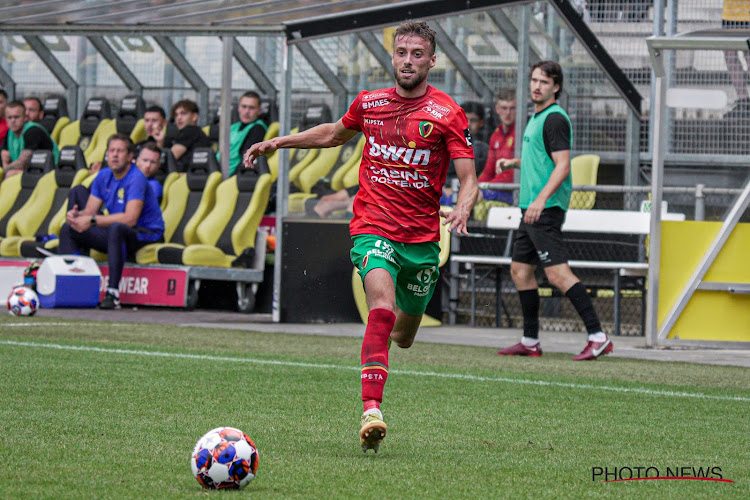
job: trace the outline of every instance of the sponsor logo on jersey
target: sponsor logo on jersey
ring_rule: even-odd
[[[470,132],[468,128],[466,129],[464,129],[464,134],[467,146],[472,146],[472,140]]]
[[[441,120],[447,116],[451,112],[450,108],[440,105],[436,103],[431,99],[421,110],[428,113],[438,120]]]
[[[117,202],[120,203],[124,203],[124,188],[120,188],[117,192]]]
[[[434,128],[434,124],[428,121],[421,121],[419,124],[419,131],[420,135],[422,138],[426,138],[430,135]]]
[[[380,126],[384,126],[384,124],[382,120],[376,119],[367,119],[367,117],[364,121],[365,124],[368,125]]]
[[[362,105],[363,109],[365,110],[377,107],[385,106],[391,102],[387,99],[380,99],[369,102],[363,102]]]
[[[362,97],[362,101],[371,101],[375,99],[379,99],[381,98],[388,97],[389,94],[385,92],[379,92],[375,93],[371,93],[367,94]]]
[[[403,188],[422,189],[432,186],[429,179],[415,170],[393,169],[372,165],[370,168],[370,180],[374,183],[390,185]]]
[[[430,150],[426,149],[415,149],[416,144],[413,141],[408,143],[409,148],[403,147],[398,147],[394,145],[383,145],[376,143],[374,137],[370,136],[368,141],[370,145],[369,154],[372,157],[381,157],[385,160],[399,161],[407,165],[427,165],[430,158]]]
[[[512,136],[508,138],[507,142],[507,146],[509,147],[513,146],[514,140],[514,139]]]

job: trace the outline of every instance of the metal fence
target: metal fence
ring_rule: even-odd
[[[471,264],[461,264],[454,269],[444,268],[441,293],[445,320],[463,324],[488,327],[522,327],[522,316],[517,293],[507,269],[500,270],[492,266],[477,266],[474,270],[476,280],[472,294],[469,276]],[[713,188],[697,185],[689,187],[669,187],[664,190],[667,212],[684,214],[686,220],[721,221],[742,189]],[[625,235],[565,234],[571,260],[632,261],[648,261],[646,237]],[[480,201],[474,211],[469,226],[471,237],[454,238],[451,250],[453,254],[499,256],[508,255],[511,247],[508,231],[488,229],[486,225],[486,213],[489,208]],[[575,186],[570,206],[590,203],[591,195],[595,196],[593,209],[622,210],[644,210],[648,208],[650,188],[619,186]],[[543,272],[538,270],[541,297],[540,326],[543,331],[586,331],[570,301],[545,282]],[[607,271],[578,268],[574,272],[588,288],[604,329],[611,332],[615,329],[615,300],[612,271]],[[643,335],[646,282],[641,276],[624,279],[620,304],[620,335]],[[513,192],[515,205],[518,200],[518,185],[481,184],[482,189],[499,188]],[[449,295],[450,278],[458,278],[457,302],[451,303]],[[743,215],[743,222],[750,222],[750,210]]]

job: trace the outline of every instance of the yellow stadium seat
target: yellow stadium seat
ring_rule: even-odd
[[[35,151],[32,155],[31,160],[22,173],[4,179],[0,186],[0,238],[5,237],[8,229],[15,230],[10,224],[10,220],[26,203],[31,197],[37,185],[43,177],[54,169],[54,159],[51,151]]]
[[[337,191],[339,189],[333,189],[333,178],[337,179],[337,185],[343,185],[344,174],[355,164],[359,163],[364,143],[364,135],[359,140],[348,142],[341,146],[332,148],[322,149],[316,158],[301,171],[295,184],[302,191],[289,194],[289,213],[305,213],[305,201],[319,195],[311,191],[317,184],[322,189]]]
[[[598,168],[600,161],[600,156],[592,154],[585,154],[574,157],[571,161],[572,181],[573,185],[590,186],[597,186]],[[595,205],[596,193],[591,191],[573,191],[571,196],[570,209],[591,209]]]
[[[59,118],[56,122],[54,127],[50,135],[53,140],[57,143],[61,149],[64,145],[60,143],[60,138],[63,128],[67,126],[70,122],[70,117],[64,116]]]
[[[268,204],[272,182],[265,159],[259,158],[254,169],[240,169],[237,173],[219,184],[216,191],[216,201],[214,207],[197,227],[196,234],[199,243],[190,245],[183,249],[168,247],[159,249],[157,256],[159,263],[197,266],[231,267],[232,263],[240,254],[255,247],[257,230]]]
[[[68,194],[71,188],[84,180],[88,173],[85,167],[82,153],[77,146],[63,148],[60,154],[60,164],[52,171],[41,177],[28,200],[8,221],[6,237],[0,244],[0,255],[8,257],[17,257],[22,256],[22,246],[28,242],[35,242],[35,235],[41,231],[44,234],[59,234],[59,230],[64,222],[67,205]],[[36,244],[32,244],[33,256],[38,257],[42,256],[35,251]],[[41,151],[33,154],[43,154]]]
[[[78,145],[80,138],[80,120],[75,120],[77,121],[70,122],[62,127],[59,132],[59,139],[57,142],[59,147],[72,146]]]
[[[107,142],[109,137],[117,133],[116,121],[112,119],[102,119],[90,140],[88,147],[84,151],[84,155],[88,166],[95,162],[103,162],[107,147]]]
[[[352,276],[352,286],[355,302],[362,321],[366,325],[368,321],[369,312],[369,308],[367,304],[363,281],[358,273],[358,269],[355,266]],[[447,262],[450,255],[450,245],[451,235],[447,225],[442,225],[445,219],[441,216],[440,221],[440,239],[439,243],[440,247],[439,260],[438,268],[442,268]],[[419,327],[426,327],[441,326],[441,321],[424,313]],[[441,206],[442,212],[449,212],[453,210],[453,207]]]
[[[136,123],[130,135],[131,140],[136,144],[146,140],[148,136],[145,130],[145,123],[143,117],[136,122]]]
[[[200,163],[193,162],[188,168],[187,172],[169,185],[169,202],[162,211],[165,224],[164,243],[157,243],[146,245],[136,253],[136,261],[141,264],[158,263],[157,256],[160,249],[167,246],[179,248],[183,248],[187,245],[199,243],[196,233],[197,227],[214,206],[216,197],[216,189],[223,179],[215,155],[211,154],[207,156],[198,154],[192,157],[199,159]]]

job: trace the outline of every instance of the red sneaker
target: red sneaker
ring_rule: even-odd
[[[542,356],[542,351],[539,343],[533,347],[529,347],[522,344],[523,343],[519,343],[512,346],[498,351],[497,354],[505,356],[515,356],[513,355],[522,356],[538,357]]]
[[[582,352],[573,358],[573,360],[594,360],[600,356],[605,355],[613,351],[613,345],[610,339],[608,338],[603,342],[597,342],[589,341]]]

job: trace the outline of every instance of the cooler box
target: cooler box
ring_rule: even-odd
[[[66,307],[96,307],[99,302],[99,294],[101,278],[101,272],[95,260],[89,257],[77,255],[59,255],[46,257],[39,268],[37,276],[37,291],[41,307],[45,308]]]

